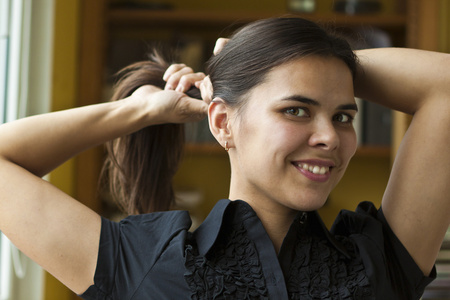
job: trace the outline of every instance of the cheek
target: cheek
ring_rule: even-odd
[[[290,126],[284,122],[277,121],[269,118],[262,117],[254,120],[247,119],[241,124],[237,139],[237,146],[240,158],[245,157],[248,162],[259,162],[264,161],[266,166],[273,163],[278,164],[286,159],[287,156],[298,149],[302,139],[304,139],[302,131],[299,130],[298,126]]]
[[[307,127],[302,127],[297,124],[290,123],[286,122],[281,122],[271,127],[271,131],[274,136],[274,139],[281,145],[282,145],[285,150],[290,152],[295,151],[300,147],[304,145],[308,144],[308,138],[309,136]]]
[[[355,153],[357,149],[357,139],[356,134],[354,130],[345,133],[341,135],[341,148],[345,157],[347,161],[351,159]]]

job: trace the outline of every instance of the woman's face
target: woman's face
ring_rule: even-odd
[[[233,147],[230,151],[232,171],[230,198],[247,200],[250,204],[273,211],[278,209],[315,210],[324,204],[329,194],[342,177],[350,159],[356,151],[356,136],[352,123],[357,110],[354,98],[351,72],[344,62],[335,58],[309,56],[281,65],[269,72],[265,81],[250,92],[244,107],[231,123]]]

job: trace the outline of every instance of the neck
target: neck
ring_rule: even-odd
[[[248,203],[253,209],[256,213],[258,217],[261,221],[268,235],[272,242],[277,253],[279,253],[284,239],[297,213],[297,211],[284,207],[276,209],[258,202],[245,199],[241,199]]]
[[[232,173],[229,194],[229,199],[234,200],[240,199],[248,203],[256,213],[263,225],[272,242],[277,253],[279,253],[284,239],[297,213],[297,211],[280,204],[279,202],[274,199],[270,199],[258,193],[254,193],[251,189],[246,189],[241,180],[236,179],[241,177],[236,175],[236,168],[232,168]]]
[[[273,216],[262,214],[257,212],[258,216],[262,223],[274,246],[276,253],[279,253],[284,239],[285,238],[290,227],[295,217],[295,212],[293,215],[277,216]]]

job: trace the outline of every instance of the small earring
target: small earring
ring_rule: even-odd
[[[228,146],[228,142],[226,141],[225,140],[225,145],[224,150],[228,152],[229,150]]]

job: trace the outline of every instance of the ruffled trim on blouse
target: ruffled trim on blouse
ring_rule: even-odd
[[[327,236],[317,216],[312,213],[300,213],[292,225],[288,235],[289,244],[283,245],[286,255],[282,260],[288,259],[287,269],[285,275],[286,286],[290,299],[341,299],[345,300],[356,299],[374,299],[373,292],[362,261],[352,240],[346,237],[336,237],[332,242]],[[246,204],[231,206],[212,247],[206,254],[200,254],[194,238],[185,246],[185,262],[186,272],[184,277],[191,291],[191,299],[268,299],[269,294],[261,263],[256,245],[249,237],[249,233],[245,227],[243,220],[251,208]],[[338,249],[334,244],[339,244]]]
[[[335,238],[344,246],[351,258],[347,258],[340,252],[330,245],[330,242],[313,231],[310,226],[304,227],[298,226],[302,228],[297,229],[297,242],[294,249],[294,257],[289,272],[289,278],[287,282],[290,299],[300,299],[304,300],[315,299],[375,299],[362,261],[355,252],[356,247],[350,239],[342,237]]]
[[[268,299],[268,293],[260,262],[255,244],[248,238],[246,230],[242,224],[237,224],[230,226],[225,226],[211,252],[215,254],[210,257],[199,255],[197,249],[191,245],[187,245],[185,252],[186,257],[185,266],[186,268],[185,279],[191,290],[191,299]]]

